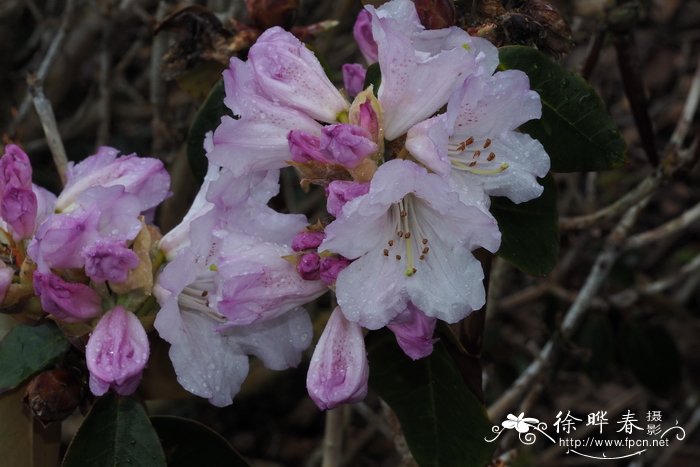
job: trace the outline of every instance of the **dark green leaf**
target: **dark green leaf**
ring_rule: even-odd
[[[491,212],[498,222],[502,235],[502,242],[498,255],[505,259],[526,273],[537,275],[543,275],[549,272],[556,264],[559,248],[556,186],[552,175],[540,180],[544,188],[543,194],[534,200],[520,204],[516,204],[505,198],[499,197],[492,198]]]
[[[381,81],[381,73],[380,68],[378,63],[374,63],[369,66],[366,73],[365,80],[363,85],[363,89],[366,89],[368,86],[373,85],[373,91],[376,97],[378,92]]]
[[[542,101],[542,119],[528,122],[520,128],[540,141],[544,146],[550,156],[552,164],[551,169],[556,172],[598,171],[618,167],[624,163],[626,156],[626,148],[624,140],[611,119],[601,99],[590,85],[578,75],[568,71],[539,52],[529,47],[519,46],[509,46],[499,49],[500,69],[518,69],[523,71],[529,76],[531,87],[539,93]]]
[[[187,156],[193,172],[199,181],[203,180],[207,169],[207,160],[203,146],[204,138],[206,133],[215,129],[219,124],[222,116],[231,114],[230,110],[225,106],[223,101],[225,94],[223,81],[219,80],[211,89],[206,99],[196,114],[189,131],[187,143]]]
[[[680,355],[673,338],[668,332],[665,327],[659,324],[652,324],[631,320],[624,322],[620,332],[620,349],[623,359],[640,382],[658,395],[666,395],[680,383],[682,372]]]
[[[183,418],[167,416],[156,416],[150,418],[157,432],[167,459],[168,467],[188,467],[198,465],[210,467],[248,467],[248,465],[223,437],[206,426],[195,421]]]
[[[151,467],[166,467],[166,460],[157,435],[143,407],[133,399],[110,394],[98,399],[78,430],[69,447],[63,462],[63,467],[106,467],[110,466]]]
[[[70,345],[60,330],[51,321],[45,321],[37,326],[21,325],[13,328],[0,343],[0,393],[4,392],[17,386],[30,377],[58,360],[68,349]]]
[[[416,462],[422,467],[484,467],[490,460],[494,447],[483,438],[491,434],[491,426],[484,408],[464,383],[442,342],[436,343],[433,353],[428,357],[415,361],[410,360],[399,348],[391,334],[387,332],[372,333],[367,341],[370,364],[370,385],[389,405],[397,415],[407,442]]]

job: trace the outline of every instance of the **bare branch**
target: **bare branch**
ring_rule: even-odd
[[[684,229],[699,219],[700,219],[700,202],[693,207],[674,219],[660,226],[645,232],[631,236],[624,247],[628,250],[642,247],[670,236]]]
[[[45,135],[57,170],[62,184],[65,185],[66,179],[66,170],[68,161],[62,139],[61,139],[52,106],[44,94],[40,80],[30,79],[29,86],[30,92]]]
[[[559,332],[548,341],[542,349],[537,357],[502,396],[488,408],[488,412],[491,419],[500,419],[509,408],[520,400],[523,396],[545,372],[552,362],[555,355],[555,351],[561,343],[569,340],[583,319],[594,297],[600,289],[615,261],[623,249],[623,245],[628,233],[638,216],[649,200],[648,195],[627,211],[607,238],[602,250],[598,256],[578,296],[566,313],[560,327]]]
[[[38,82],[43,82],[48,72],[51,68],[65,39],[73,18],[75,0],[67,0],[62,21],[57,32],[35,74],[35,77]],[[31,92],[28,92],[20,105],[18,111],[8,129],[9,134],[14,134],[18,126],[25,118],[32,102],[32,97]]]

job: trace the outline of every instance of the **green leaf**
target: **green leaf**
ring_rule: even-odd
[[[188,467],[198,465],[210,467],[248,467],[249,465],[229,444],[226,440],[217,433],[206,426],[196,421],[183,418],[168,416],[153,416],[151,420],[160,440],[167,459],[168,467]]]
[[[490,460],[495,447],[483,438],[491,434],[491,425],[484,408],[464,383],[442,342],[436,342],[433,353],[428,357],[413,362],[402,352],[389,332],[371,333],[367,343],[370,363],[370,387],[382,397],[396,413],[409,447],[417,463],[422,467],[484,467]]]
[[[542,101],[542,118],[525,123],[521,129],[541,142],[551,158],[551,170],[555,172],[597,171],[620,167],[626,160],[626,145],[621,135],[609,115],[601,99],[590,85],[577,74],[570,72],[541,53],[529,47],[519,46],[508,46],[499,49],[500,63],[500,70],[515,69],[522,70],[529,76],[531,88],[539,93]]]
[[[516,204],[505,198],[499,197],[492,197],[491,212],[497,220],[502,236],[502,242],[498,255],[510,262],[524,272],[536,275],[543,275],[549,273],[556,263],[559,249],[556,184],[551,174],[540,181],[544,187],[544,192],[540,197],[528,202]]]
[[[375,63],[368,66],[365,78],[363,85],[363,89],[365,89],[371,85],[373,85],[373,91],[376,97],[378,92],[381,81],[381,73],[380,68],[378,63]]]
[[[98,399],[78,430],[68,449],[62,467],[105,467],[109,466],[152,467],[166,467],[165,456],[157,435],[143,407],[133,399],[110,394]]]
[[[653,392],[659,395],[666,395],[679,385],[682,377],[681,358],[680,354],[673,338],[663,325],[646,323],[634,320],[628,320],[623,323],[620,333],[619,345],[623,359],[639,381]]]
[[[230,111],[224,104],[225,91],[223,81],[219,80],[212,88],[203,104],[196,113],[188,134],[187,147],[187,157],[195,177],[199,180],[203,180],[207,170],[207,160],[203,146],[204,139],[207,132],[212,131],[220,124],[221,117],[225,115],[231,115]]]
[[[22,325],[13,328],[0,343],[0,394],[17,386],[30,377],[58,360],[68,349],[70,345],[60,330],[51,321],[45,321],[36,326]]]

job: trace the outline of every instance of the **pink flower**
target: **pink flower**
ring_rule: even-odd
[[[345,89],[350,97],[353,97],[360,93],[364,88],[364,84],[366,75],[366,71],[365,67],[359,64],[356,64],[344,64],[342,67],[343,81]]]
[[[434,30],[425,30],[421,24],[414,6],[410,0],[394,0],[377,9],[371,6],[365,7],[371,15],[372,36],[377,45],[382,81],[378,91],[378,98],[385,113],[385,135],[387,140],[392,140],[404,134],[415,124],[431,116],[446,104],[453,91],[471,74],[493,72],[498,64],[497,49],[486,40],[469,36],[466,32],[456,27]]]
[[[10,183],[5,185],[2,195],[2,200],[0,204],[0,214],[2,218],[9,226],[16,240],[29,237],[34,231],[37,212],[37,198],[30,185],[28,189]]]
[[[378,150],[377,144],[372,140],[369,132],[361,127],[349,124],[336,124],[323,127],[320,137],[303,131],[295,130],[289,132],[288,139],[290,152],[294,161],[303,163],[311,161],[330,164],[335,164],[350,168],[356,168],[363,159],[375,155]]]
[[[337,121],[338,115],[348,107],[348,103],[328,79],[322,67],[312,52],[293,35],[279,27],[274,27],[265,31],[251,48],[248,56],[256,81],[263,93],[271,99],[286,103],[290,107],[302,112],[317,120],[330,123]]]
[[[87,365],[90,373],[89,384],[91,392],[96,396],[100,396],[107,392],[111,386],[119,395],[130,395],[136,390],[141,379],[142,372],[149,358],[149,344],[147,335],[141,323],[135,315],[121,306],[117,306],[102,317],[91,334],[85,349]]]
[[[101,311],[101,298],[94,290],[84,284],[68,282],[51,273],[45,274],[35,271],[33,277],[33,281],[35,292],[39,296],[42,308],[46,312],[54,315],[57,319],[67,322],[76,322],[93,318],[99,315]]]
[[[337,217],[341,214],[343,207],[348,202],[360,196],[365,194],[369,191],[370,187],[369,183],[362,183],[340,180],[334,180],[326,187],[327,205],[327,209],[330,215]]]
[[[316,249],[321,243],[325,237],[325,234],[322,232],[304,231],[297,234],[292,241],[291,245],[293,250],[298,252],[311,249]]]
[[[369,192],[347,203],[338,218],[325,228],[326,237],[318,251],[328,250],[354,261],[337,276],[336,289],[339,304],[347,319],[370,329],[377,329],[389,324],[411,302],[428,316],[454,323],[484,304],[483,274],[480,264],[470,252],[479,246],[495,252],[500,244],[500,235],[495,220],[476,204],[468,204],[437,175],[428,173],[424,168],[412,162],[401,160],[392,160],[381,165],[371,181]]]
[[[109,147],[100,147],[97,153],[77,164],[69,163],[67,174],[67,182],[56,203],[56,209],[60,211],[69,210],[71,205],[79,201],[82,194],[91,187],[99,186],[103,187],[122,186],[125,193],[133,195],[138,199],[140,210],[142,212],[155,207],[169,196],[170,177],[163,164],[160,160],[154,158],[140,157],[132,155],[118,157],[119,150]]]
[[[343,403],[353,403],[363,400],[367,394],[369,369],[361,326],[345,319],[340,308],[336,308],[331,315],[316,346],[312,357],[307,375],[307,387],[310,397],[321,410],[331,409]]]
[[[31,165],[28,156],[17,146],[12,144],[6,146],[4,155],[0,160],[0,193],[2,197],[0,204],[0,214],[16,241],[29,237],[34,231],[37,219],[38,203],[37,197],[33,190],[31,181],[32,173]]]
[[[409,302],[407,308],[401,313],[387,326],[395,335],[398,343],[404,353],[414,360],[426,357],[432,353],[434,340],[433,335],[437,319],[428,317],[411,303]]]
[[[92,280],[97,282],[110,281],[116,283],[122,283],[126,281],[130,270],[136,268],[139,263],[139,257],[121,241],[110,241],[100,240],[84,248],[81,253],[85,263],[85,272]]]
[[[176,228],[179,238],[186,231],[187,242],[169,242],[169,261],[157,277],[154,292],[161,306],[154,324],[160,335],[171,344],[170,357],[181,385],[192,393],[209,399],[212,404],[222,406],[231,404],[248,372],[248,355],[256,355],[268,368],[279,370],[294,366],[300,361],[302,351],[309,345],[312,334],[311,322],[306,312],[299,305],[312,300],[326,291],[321,281],[306,281],[299,276],[294,266],[282,257],[294,253],[288,244],[308,223],[304,216],[277,213],[266,206],[268,202],[279,191],[278,171],[257,173],[237,178],[233,172],[224,169],[205,188],[210,207],[205,211],[186,220],[187,228]]]
[[[353,27],[353,36],[366,60],[370,64],[377,61],[377,45],[372,36],[371,15],[367,10],[361,10],[357,17],[356,21]]]

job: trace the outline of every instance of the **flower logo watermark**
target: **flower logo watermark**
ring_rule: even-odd
[[[552,443],[567,448],[566,453],[599,460],[611,460],[627,458],[641,455],[651,447],[667,448],[675,435],[675,440],[682,441],[686,435],[685,429],[679,425],[677,419],[674,425],[663,427],[661,422],[663,417],[660,411],[649,411],[646,415],[646,427],[641,427],[642,423],[632,411],[627,410],[608,431],[615,431],[609,436],[604,436],[604,428],[610,424],[606,411],[599,411],[588,414],[584,428],[576,436],[576,431],[583,419],[577,418],[568,411],[558,413],[551,429],[556,431],[556,438],[547,433],[548,424],[532,417],[525,417],[525,413],[521,413],[517,416],[510,413],[500,425],[494,425],[491,430],[496,435],[491,438],[485,436],[484,441],[493,442],[506,431],[515,430],[521,443],[532,446],[537,440],[540,433]],[[607,455],[605,449],[615,449],[615,455]],[[613,430],[614,425],[619,428]]]

